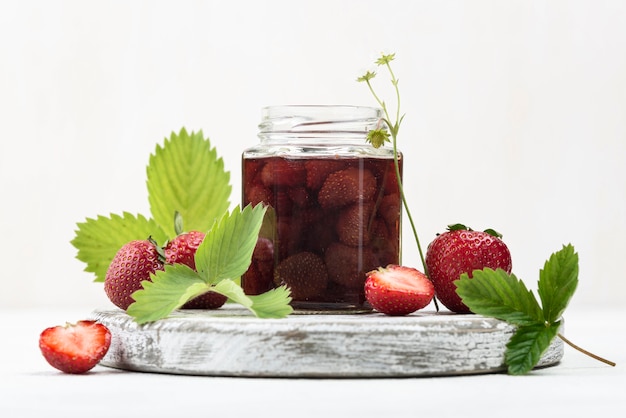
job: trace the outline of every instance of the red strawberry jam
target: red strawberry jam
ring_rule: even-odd
[[[393,159],[369,158],[313,159],[278,157],[243,159],[243,179],[251,179],[243,185],[243,205],[265,202],[269,208],[260,240],[271,243],[273,250],[273,277],[261,273],[255,256],[249,270],[242,278],[242,286],[248,294],[258,294],[285,283],[291,288],[294,308],[313,310],[364,309],[364,284],[367,272],[378,267],[400,263],[400,197],[397,183],[388,181],[387,176],[395,176]],[[258,170],[259,165],[266,174],[260,177],[249,175],[248,170]]]
[[[281,106],[264,108],[260,132],[261,144],[244,151],[242,162],[242,205],[265,203],[268,208],[251,266],[241,279],[243,289],[249,295],[259,294],[284,284],[291,289],[292,305],[296,310],[313,312],[366,311],[371,309],[365,300],[364,287],[367,272],[389,264],[400,264],[401,203],[392,150],[384,147],[375,149],[366,142],[367,131],[381,128],[381,109],[347,106]]]

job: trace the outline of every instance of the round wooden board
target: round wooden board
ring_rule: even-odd
[[[352,378],[357,377],[409,377],[496,373],[505,371],[504,360],[505,346],[515,329],[505,322],[483,316],[428,312],[420,312],[404,317],[391,317],[376,313],[348,315],[291,315],[284,319],[258,319],[242,308],[228,305],[216,311],[194,310],[176,311],[168,318],[140,326],[122,310],[96,310],[91,317],[106,325],[112,332],[112,345],[100,365],[134,371],[177,374],[216,376]],[[536,367],[557,365],[563,355],[563,342],[556,337]]]

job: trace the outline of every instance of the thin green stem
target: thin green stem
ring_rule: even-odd
[[[390,73],[392,79],[392,83],[394,86],[396,94],[397,101],[396,110],[396,125],[395,129],[396,131],[396,135],[399,129],[400,121],[401,121],[400,116],[400,95],[399,91],[398,82],[392,69],[389,62],[386,65]]]
[[[397,137],[400,125],[400,94],[398,86],[398,81],[388,61],[386,66],[391,76],[391,81],[394,86],[397,100],[395,125],[392,126],[390,117],[386,108],[382,102],[375,93],[368,80],[368,85],[378,103],[382,105],[386,118],[386,122],[391,132],[393,149],[394,163],[397,181],[402,201],[404,207],[417,245],[418,251],[423,267],[425,275],[428,275],[427,269],[422,249],[413,218],[405,195],[400,172],[397,145]]]
[[[394,156],[395,175],[398,180],[398,185],[402,202],[409,220],[410,224],[417,246],[420,258],[424,269],[424,273],[428,275],[427,269],[422,249],[420,242],[409,206],[404,192],[404,188],[402,183],[399,164],[396,135],[392,135],[393,152]]]
[[[359,81],[366,81],[369,89],[376,101],[382,109],[385,117],[383,120],[389,129],[392,137],[394,167],[402,204],[406,212],[415,240],[422,265],[426,276],[428,276],[428,273],[423,252],[412,215],[405,195],[404,188],[401,176],[397,146],[397,137],[402,119],[400,116],[400,106],[401,102],[398,81],[390,65],[390,61],[393,59],[393,55],[385,56],[378,62],[380,66],[383,60],[391,76],[391,81],[394,87],[396,96],[396,113],[395,124],[391,124],[391,119],[387,108],[385,104],[378,96],[371,85],[370,80],[374,74],[369,73],[365,76],[360,78]],[[437,311],[439,311],[438,303],[435,297],[433,300]]]
[[[387,118],[388,118],[388,116],[385,104],[383,103],[375,92],[369,80],[366,81],[366,82],[369,89],[372,94],[377,102],[383,109]]]
[[[606,364],[610,366],[615,367],[616,363],[612,361],[608,360],[590,352],[578,346],[566,338],[560,333],[557,333],[558,337],[567,344],[573,348],[588,356]]]
[[[414,236],[421,262],[424,270],[424,274],[428,277],[428,271],[420,242],[415,225],[404,191],[403,183],[400,172],[399,161],[397,147],[397,134],[392,132],[392,139],[395,174],[398,181],[398,186],[402,202]],[[433,298],[434,305],[437,312],[439,311],[438,303],[436,298]],[[389,121],[385,122],[389,125]]]

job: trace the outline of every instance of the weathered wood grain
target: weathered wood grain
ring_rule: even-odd
[[[296,377],[403,377],[493,373],[504,371],[505,346],[515,329],[505,322],[480,316],[427,312],[401,317],[390,317],[375,313],[355,315],[292,315],[284,319],[257,319],[243,309],[229,306],[215,311],[189,310],[175,312],[169,318],[140,326],[121,310],[102,310],[93,312],[92,317],[108,326],[113,334],[111,346],[101,365],[135,371],[179,374],[221,376]],[[556,365],[563,356],[563,342],[556,338],[537,366],[542,367]]]

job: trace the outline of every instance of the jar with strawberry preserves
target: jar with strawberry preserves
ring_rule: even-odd
[[[389,264],[400,264],[401,202],[392,148],[388,146],[374,147],[366,141],[369,131],[382,128],[382,109],[368,107],[303,105],[299,106],[275,106],[262,109],[262,120],[259,126],[259,144],[244,151],[242,157],[242,205],[264,203],[268,207],[250,267],[241,279],[243,290],[250,295],[259,294],[282,285],[290,287],[293,307],[297,313],[352,313],[371,310],[364,297],[364,284],[367,272]],[[402,156],[398,153],[399,168],[402,173]]]

